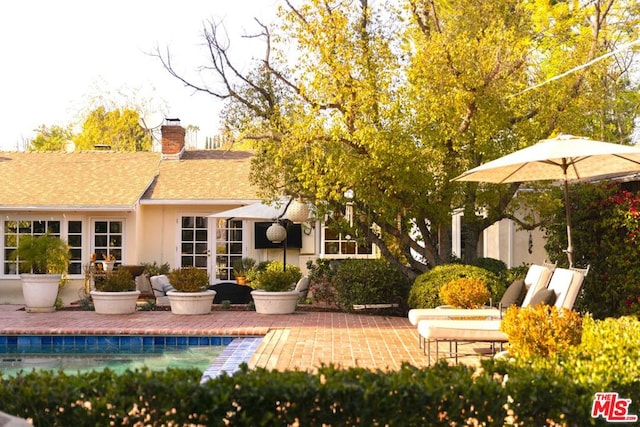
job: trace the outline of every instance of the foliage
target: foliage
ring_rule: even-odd
[[[407,295],[410,283],[406,277],[394,266],[382,259],[347,259],[340,262],[333,279],[333,285],[336,291],[337,303],[340,308],[347,311],[353,310],[353,305],[388,303],[396,303],[405,308]]]
[[[248,257],[244,257],[236,260],[233,264],[234,276],[237,277],[242,276],[247,277],[250,273],[250,271],[254,269],[256,264],[256,260],[252,258]]]
[[[480,257],[471,264],[483,268],[493,273],[502,280],[506,281],[508,268],[506,264],[502,261],[494,258],[484,257]]]
[[[144,268],[144,274],[149,275],[147,276],[168,275],[171,270],[170,263],[166,262],[160,265],[155,261],[152,263],[140,263]]]
[[[70,258],[70,252],[69,247],[66,242],[58,237],[46,233],[38,236],[25,235],[20,237],[18,248],[10,254],[10,260],[17,260],[20,264],[19,271],[24,273],[43,274],[61,274],[66,273]]]
[[[82,131],[76,136],[74,140],[78,149],[91,150],[97,145],[101,144],[110,146],[111,150],[118,151],[151,151],[152,137],[139,123],[139,116],[138,112],[128,109],[122,110],[118,108],[108,111],[101,106],[90,112],[82,127]]]
[[[209,276],[206,270],[192,266],[191,266],[174,269],[169,273],[168,277],[169,281],[176,291],[181,292],[201,292],[207,289],[209,285]]]
[[[273,292],[277,292],[290,291],[294,289],[297,282],[302,276],[299,270],[296,270],[288,265],[287,266],[286,272],[281,269],[273,269],[269,268],[257,275],[255,280],[251,284],[253,288]]]
[[[47,128],[45,125],[41,125],[37,130],[37,135],[29,144],[29,151],[64,151],[66,143],[72,139],[72,132],[69,128],[65,128],[55,125]]]
[[[443,285],[460,278],[479,279],[483,280],[490,290],[492,301],[499,301],[506,288],[506,284],[497,277],[492,272],[476,266],[460,264],[448,264],[435,267],[432,270],[417,277],[410,290],[408,300],[409,308],[433,308],[444,304],[439,295],[440,289]]]
[[[337,268],[332,268],[332,261],[328,259],[323,259],[317,258],[315,262],[308,260],[307,266],[309,281],[309,294],[314,304],[325,305],[331,307],[337,306],[337,297],[333,279],[336,273]],[[337,264],[334,260],[333,264]]]
[[[640,195],[625,188],[627,184],[610,182],[602,184],[588,184],[572,185],[569,192],[572,220],[572,232],[575,260],[578,265],[592,265],[584,281],[583,289],[576,302],[576,309],[582,312],[589,312],[596,318],[601,318],[631,314],[640,314],[640,283],[637,279],[640,275],[640,247],[637,243],[638,219],[636,212],[640,202]],[[563,250],[567,246],[564,207],[556,212],[557,221],[545,229],[547,237],[546,250],[550,257],[560,260],[560,265],[567,265]]]
[[[505,283],[509,284],[518,279],[524,279],[528,272],[530,266],[524,265],[521,266],[513,267],[507,270],[505,277],[506,278]]]
[[[102,292],[121,292],[136,291],[136,285],[129,270],[121,268],[115,270],[106,272],[104,278],[96,278],[95,285],[96,290]]]
[[[565,308],[559,309],[554,306],[549,306],[545,304],[539,304],[534,307],[528,306],[523,308],[512,306],[507,309],[501,323],[501,329],[509,336],[509,355],[527,360],[537,357],[549,358],[555,357],[580,343],[582,331],[582,319],[577,312]]]
[[[589,417],[594,394],[603,391],[616,391],[621,398],[629,398],[632,402],[628,411],[633,414],[640,414],[640,321],[634,317],[610,318],[603,320],[594,320],[590,315],[583,318],[581,343],[570,347],[552,357],[515,358],[508,361],[491,360],[482,367],[489,372],[494,372],[505,381],[505,387],[511,398],[507,408],[515,413],[520,425],[553,425],[549,420],[563,420],[563,424],[572,425],[609,425],[603,420],[594,420]],[[540,387],[542,394],[532,391],[532,387]]]
[[[585,3],[499,0],[483,2],[450,1],[346,2],[328,5],[318,0],[288,2],[280,11],[275,26],[258,28],[265,41],[265,60],[246,68],[229,66],[233,54],[222,27],[213,20],[203,31],[209,57],[203,59],[211,81],[224,82],[220,87],[203,85],[200,65],[192,76],[160,49],[155,53],[167,70],[192,89],[229,101],[223,113],[225,127],[241,142],[252,141],[257,153],[250,178],[267,198],[287,192],[302,195],[340,223],[346,208],[345,189],[354,190],[352,237],[376,243],[384,256],[411,278],[449,260],[451,242],[444,237],[450,226],[450,209],[463,208],[467,235],[463,257],[469,263],[475,256],[481,230],[515,212],[509,202],[519,186],[450,182],[459,173],[561,131],[581,135],[596,135],[607,140],[627,141],[638,115],[637,64],[637,51],[625,50],[625,61],[605,55],[638,38],[640,12],[631,0],[597,1]],[[574,74],[567,71],[584,64],[590,65]],[[293,45],[298,55],[287,55]]]
[[[491,295],[484,280],[475,278],[458,278],[447,283],[440,288],[439,297],[446,305],[450,305],[459,308],[479,308],[488,303]]]

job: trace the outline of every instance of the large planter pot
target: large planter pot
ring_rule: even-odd
[[[38,313],[51,312],[55,311],[55,305],[58,293],[61,274],[21,274],[23,295],[27,312]]]
[[[297,291],[271,292],[259,290],[255,290],[251,292],[253,298],[256,312],[262,314],[289,314],[294,312],[301,294]]]
[[[172,313],[180,315],[194,315],[209,314],[212,308],[213,302],[216,292],[211,290],[206,290],[201,292],[188,292],[168,291],[166,294],[170,303]]]
[[[136,291],[114,292],[91,291],[90,293],[96,313],[103,314],[131,314],[136,312],[136,304],[141,291],[135,290]]]

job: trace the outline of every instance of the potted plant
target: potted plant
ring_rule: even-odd
[[[90,292],[96,313],[105,314],[131,314],[135,312],[137,301],[140,291],[136,289],[136,285],[130,272],[126,269],[119,268],[119,269],[106,272],[103,277],[96,277],[95,284],[95,290]]]
[[[167,294],[171,308],[172,314],[191,315],[206,314],[210,313],[216,292],[208,289],[209,283],[209,276],[207,271],[193,266],[172,269],[168,276],[169,281],[176,291],[168,291]]]
[[[253,271],[257,262],[253,259],[248,257],[244,257],[235,260],[233,264],[234,277],[235,277],[237,284],[244,285],[247,283],[249,275],[253,277]]]
[[[294,290],[296,283],[302,276],[299,267],[288,264],[285,270],[281,262],[271,262],[264,271],[260,271],[257,275],[256,279],[252,284],[255,290],[251,292],[254,302],[256,312],[263,314],[289,314],[295,311],[300,294],[299,292]]]
[[[44,234],[39,236],[20,236],[18,248],[10,254],[10,259],[18,261],[20,274],[22,281],[23,295],[27,312],[54,312],[59,288],[63,281],[62,275],[66,273],[70,258],[69,246],[59,237]]]

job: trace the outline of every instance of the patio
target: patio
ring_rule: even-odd
[[[198,316],[177,316],[168,311],[140,311],[131,315],[100,315],[90,311],[59,311],[52,313],[27,313],[14,305],[0,305],[0,334],[7,335],[24,334],[33,335],[70,334],[167,335],[176,334],[222,336],[264,336],[263,340],[249,362],[249,366],[280,370],[315,370],[319,365],[332,363],[345,368],[359,366],[373,369],[390,370],[398,369],[404,362],[420,367],[429,366],[427,357],[419,347],[417,330],[406,317],[378,316],[332,312],[300,311],[290,315],[261,315],[251,311],[223,310],[215,309],[210,315]],[[478,362],[476,357],[461,358],[462,363],[473,364]]]

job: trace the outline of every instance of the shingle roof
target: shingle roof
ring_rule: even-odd
[[[251,153],[245,152],[204,151],[185,152],[182,160],[161,160],[160,153],[136,152],[87,151],[70,153],[56,152],[0,152],[0,208],[43,208],[60,209],[77,208],[81,209],[100,208],[129,208],[134,206],[141,197],[159,201],[166,200],[256,199],[256,191],[248,182]]]
[[[197,150],[195,151],[186,151],[183,155],[181,160],[166,160],[161,162],[159,175],[157,180],[147,192],[144,198],[151,200],[250,200],[259,199],[256,193],[257,189],[249,183],[250,162],[253,154],[247,151]]]

